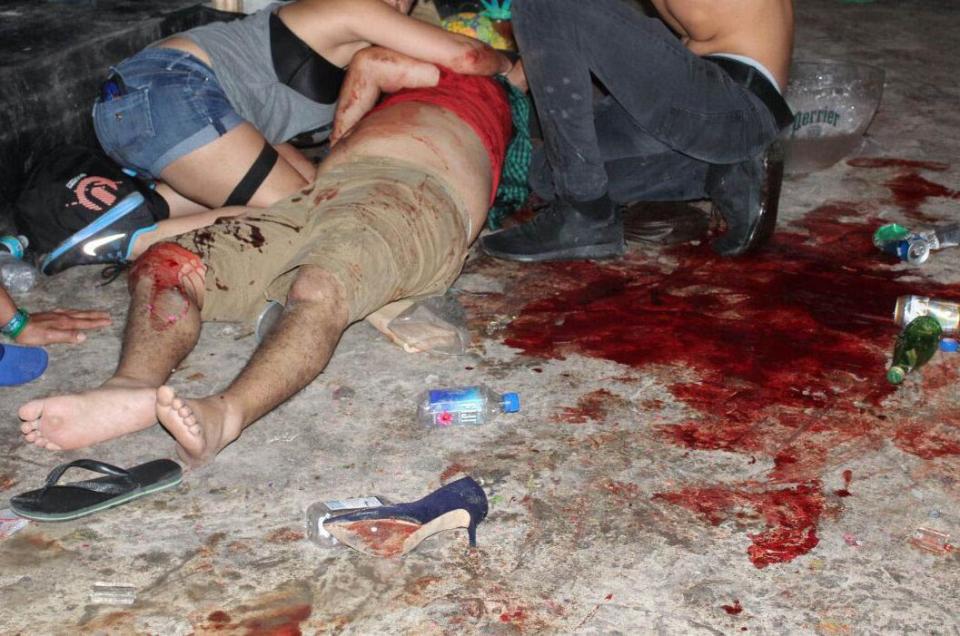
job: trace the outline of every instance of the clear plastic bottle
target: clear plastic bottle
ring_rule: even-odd
[[[343,513],[363,509],[390,505],[390,501],[386,498],[381,496],[368,496],[346,499],[322,501],[315,502],[309,506],[306,512],[306,522],[307,538],[316,545],[327,548],[335,546],[339,543],[322,525],[328,519]]]
[[[38,276],[37,269],[23,260],[26,249],[29,243],[25,236],[0,235],[0,279],[3,285],[8,291],[16,293],[25,292],[31,289],[36,283]]]
[[[491,420],[500,413],[512,413],[520,411],[520,402],[518,393],[507,392],[501,395],[484,385],[438,389],[432,389],[424,392],[420,397],[417,417],[423,426],[443,428],[460,425],[481,425]]]

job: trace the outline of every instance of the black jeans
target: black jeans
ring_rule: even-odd
[[[659,19],[648,17],[630,0],[518,0],[513,7],[513,27],[543,132],[544,145],[535,152],[530,179],[534,191],[549,200],[557,195],[576,200],[590,200],[608,192],[614,201],[659,200],[687,200],[705,198],[704,181],[708,165],[739,163],[757,155],[775,139],[779,130],[768,108],[754,94],[735,82],[714,63],[691,53]],[[591,73],[609,94],[595,99]]]

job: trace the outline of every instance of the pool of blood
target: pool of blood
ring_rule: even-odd
[[[505,331],[505,343],[533,357],[558,359],[574,354],[606,359],[658,374],[674,396],[691,408],[689,419],[660,427],[659,433],[671,443],[691,449],[739,452],[773,460],[765,481],[711,487],[699,484],[655,495],[660,499],[691,510],[715,524],[733,517],[738,509],[751,508],[764,522],[764,530],[752,535],[748,554],[757,567],[791,560],[817,546],[817,526],[824,509],[822,474],[840,459],[891,440],[901,449],[925,459],[960,454],[960,418],[945,410],[938,414],[940,426],[921,428],[918,419],[897,411],[896,389],[884,380],[886,360],[898,328],[891,319],[896,297],[909,293],[960,301],[960,290],[925,279],[922,270],[896,268],[871,245],[872,230],[887,221],[872,216],[870,204],[830,203],[809,212],[803,219],[780,229],[770,247],[756,256],[734,259],[717,258],[706,245],[673,247],[660,253],[658,261],[637,253],[621,261],[525,265],[506,274],[504,297],[530,299]]]

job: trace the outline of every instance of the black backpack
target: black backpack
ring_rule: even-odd
[[[14,206],[15,218],[19,231],[29,239],[31,248],[40,253],[50,252],[62,242],[87,226],[128,196],[138,192],[143,195],[151,215],[156,222],[168,217],[168,209],[166,203],[145,180],[131,176],[105,155],[89,148],[78,146],[64,146],[52,152],[36,166],[28,177]]]

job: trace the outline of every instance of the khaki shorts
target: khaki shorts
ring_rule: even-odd
[[[342,164],[319,176],[313,186],[264,210],[252,209],[244,216],[219,219],[213,226],[180,236],[174,242],[199,255],[207,266],[202,318],[207,321],[254,322],[269,299],[285,303],[299,266],[314,265],[335,276],[345,288],[351,321],[358,320],[395,300],[443,293],[458,276],[467,255],[469,220],[464,204],[435,176],[412,164],[393,159],[361,158],[354,162]]]

